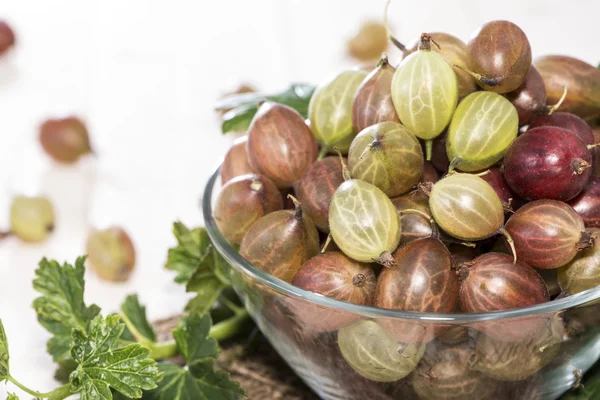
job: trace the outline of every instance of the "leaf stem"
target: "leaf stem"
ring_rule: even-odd
[[[64,399],[72,394],[70,388],[70,384],[67,384],[56,389],[50,392],[44,393],[38,392],[30,389],[18,381],[9,374],[6,379],[25,392],[32,396],[39,398],[48,398],[52,400],[60,400]]]
[[[324,145],[323,145],[320,150],[317,160],[320,160],[326,157],[330,149],[330,146]]]
[[[243,325],[248,321],[249,315],[246,309],[241,307],[237,307],[231,311],[235,312],[233,316],[212,326],[209,332],[209,336],[219,341],[227,340],[238,334]],[[175,356],[179,353],[174,339],[159,343],[145,343],[144,345],[150,349],[150,357],[158,361]]]

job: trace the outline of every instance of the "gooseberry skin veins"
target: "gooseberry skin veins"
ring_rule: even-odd
[[[423,171],[424,159],[420,143],[414,135],[399,123],[391,122],[381,122],[365,129],[356,136],[351,145],[348,157],[348,164],[352,177],[363,180],[376,186],[390,197],[395,197],[407,192],[418,183]]]
[[[480,91],[470,94],[459,104],[452,119],[446,144],[449,161],[461,160],[456,168],[468,172],[478,171],[490,167],[501,159],[518,133],[518,115],[514,106],[502,96],[496,93]]]
[[[474,175],[462,173],[454,173],[436,183],[431,190],[429,203],[432,214],[437,223],[445,232],[454,237],[463,240],[481,240],[493,236],[504,225],[504,209],[501,201],[492,187],[480,177]]]
[[[416,345],[400,343],[395,339],[382,327],[377,322],[370,320],[362,320],[338,330],[338,345],[344,359],[353,369],[365,378],[378,382],[391,382],[399,380],[409,375],[417,366],[425,350],[425,345]]]
[[[330,81],[323,85],[318,87],[312,97],[309,104],[309,112],[310,126],[313,134],[317,141],[322,145],[330,147],[345,141],[354,136],[354,132],[352,118],[352,109],[355,96],[361,84],[367,75],[366,71],[352,70],[343,72]]]
[[[422,139],[427,140],[433,139],[441,133],[449,123],[456,108],[458,100],[458,93],[457,78],[453,69],[441,55],[432,51],[421,50],[406,57],[397,68],[392,81],[392,99],[400,120],[413,134]]]
[[[379,188],[366,182],[354,179],[344,182],[335,192],[330,205],[329,220],[330,232],[334,241],[346,255],[358,261],[367,262],[378,261],[384,252],[393,252],[399,243],[401,232],[399,217],[392,202]]]

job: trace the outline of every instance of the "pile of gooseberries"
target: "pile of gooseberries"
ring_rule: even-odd
[[[344,71],[317,88],[311,100],[307,121],[286,105],[262,103],[244,139],[235,142],[222,165],[223,188],[216,202],[215,219],[225,238],[240,248],[240,254],[260,269],[303,290],[362,306],[413,313],[484,313],[530,307],[600,286],[600,171],[597,144],[600,139],[600,70],[582,61],[562,56],[547,56],[532,61],[532,49],[524,31],[509,21],[490,21],[479,28],[467,44],[447,33],[423,33],[409,49],[381,27],[368,27],[380,36],[386,34],[405,56],[398,64],[384,56],[369,74],[362,68]],[[314,304],[291,309],[307,333],[336,332],[340,355],[353,370],[370,381],[386,383],[408,379],[420,399],[470,399],[499,398],[497,389],[505,383],[530,379],[557,357],[566,333],[562,317],[535,314],[512,321],[482,321],[468,328],[405,318],[341,318]],[[365,59],[371,55],[368,41],[359,36],[350,43],[350,52]],[[286,195],[294,201],[293,210],[284,204]]]

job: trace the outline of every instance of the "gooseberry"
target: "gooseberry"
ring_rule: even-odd
[[[509,21],[497,20],[486,23],[476,30],[468,44],[469,58],[469,67],[481,87],[487,90],[502,94],[514,91],[524,82],[526,76],[530,69],[532,58],[531,46],[526,35],[517,25]]]
[[[570,295],[600,286],[600,243],[595,242],[593,246],[580,252],[567,264],[558,270],[558,281],[563,293]],[[597,239],[600,235],[600,229],[596,228],[591,228],[590,233]]]
[[[389,197],[394,197],[406,193],[418,183],[423,172],[423,156],[420,143],[414,135],[401,124],[394,122],[380,122],[361,131],[352,142],[348,156],[348,164],[353,178],[362,180],[378,187]]]
[[[518,129],[518,117],[517,110],[507,99],[496,93],[480,91],[468,95],[458,106],[450,124],[446,145],[448,157],[451,163],[450,170],[457,168],[463,171],[478,171],[490,167],[502,158],[512,141],[517,137]]]
[[[361,320],[349,326],[341,328],[338,332],[338,345],[344,359],[353,369],[365,378],[378,382],[392,382],[400,380],[410,374],[417,366],[425,350],[425,345],[404,344],[400,343],[375,321],[369,320]]]
[[[39,140],[45,152],[56,161],[62,163],[74,163],[81,157],[92,152],[88,131],[84,123],[79,118],[72,116],[64,118],[50,119],[46,121],[41,125],[39,133]]]
[[[439,175],[438,173],[430,161],[425,161],[423,167],[423,172],[419,180],[420,183],[429,183],[433,184],[437,182],[439,179]]]
[[[458,299],[458,280],[455,272],[452,268],[453,264],[450,253],[438,239],[432,237],[413,241],[399,248],[393,255],[396,266],[384,269],[378,278],[375,296],[375,305],[381,308],[421,312],[451,313],[455,310]],[[395,338],[404,343],[425,343],[435,338],[435,332],[431,327],[389,319],[379,321]]]
[[[336,191],[331,201],[329,213],[329,225],[332,238],[340,249],[348,256],[358,261],[367,262],[374,261],[386,266],[390,266],[394,264],[391,252],[395,250],[399,242],[401,234],[401,227],[398,214],[390,199],[377,187],[367,182],[356,179],[347,179]],[[344,178],[350,178],[348,172]]]
[[[584,120],[577,116],[577,115],[565,112],[555,112],[551,114],[546,114],[548,113],[534,115],[529,125],[530,129],[542,126],[553,126],[567,129],[579,137],[585,145],[593,145],[595,142],[594,134],[591,128]]]
[[[331,200],[336,190],[344,181],[342,169],[342,165],[338,157],[331,156],[317,161],[312,164],[304,174],[298,183],[295,188],[296,194],[303,207],[304,212],[313,220],[319,230],[323,232],[329,232],[329,223],[328,219]]]
[[[352,119],[352,109],[355,96],[361,84],[367,75],[367,72],[358,70],[350,70],[341,73],[332,80],[323,85],[318,87],[311,98],[309,105],[309,116],[311,129],[314,136],[323,147],[327,151],[335,146],[342,151],[343,147],[337,145],[341,143],[345,143],[355,136]]]
[[[586,230],[582,219],[570,205],[554,200],[538,200],[526,204],[514,213],[508,221],[505,228],[509,233],[513,240],[516,253],[519,259],[533,267],[543,269],[551,269],[560,267],[570,262],[580,250],[590,247],[594,241],[592,235]]]
[[[244,136],[235,141],[226,154],[221,169],[221,182],[223,185],[232,179],[239,176],[253,173],[255,172],[248,160],[247,149],[247,137]]]
[[[265,215],[283,208],[282,196],[274,183],[264,176],[256,174],[240,175],[229,181],[222,189],[216,202],[214,214],[217,225],[225,238],[238,246],[253,223]]]
[[[347,43],[347,49],[350,56],[362,61],[368,61],[376,59],[385,51],[388,46],[388,40],[386,27],[379,22],[373,21],[368,21],[363,23],[359,30]]]
[[[431,50],[432,36],[427,34],[422,34],[418,52],[411,54],[403,60],[396,70],[392,82],[392,99],[398,115],[403,124],[415,135],[420,138],[426,140],[427,150],[427,159],[431,159],[431,140],[440,134],[446,127],[450,121],[455,111],[458,99],[458,90],[456,74],[443,56]]]
[[[480,175],[482,179],[486,181],[494,190],[500,199],[506,204],[510,204],[515,197],[514,193],[512,191],[508,185],[500,168],[490,168],[486,173]]]
[[[12,29],[6,21],[0,20],[0,56],[7,52],[11,48],[15,45],[15,35]]]
[[[402,246],[414,240],[431,237],[434,233],[431,221],[431,212],[429,206],[429,199],[425,194],[420,191],[415,191],[408,194],[398,197],[392,199],[392,202],[400,216],[401,230],[402,234],[400,239],[399,246]],[[411,212],[403,213],[407,210],[415,210],[420,212]]]
[[[391,84],[395,69],[388,62],[387,56],[383,56],[375,70],[368,75],[359,87],[353,102],[352,111],[352,120],[355,131],[359,132],[368,127],[384,121],[396,122],[400,122],[391,98]]]
[[[255,171],[269,178],[280,188],[290,187],[296,181],[300,179],[302,175],[316,159],[318,154],[318,147],[311,133],[311,129],[307,126],[299,113],[290,107],[280,104],[265,101],[259,108],[248,130],[247,151],[250,164]]]
[[[282,210],[273,212],[264,216],[254,223],[243,238],[240,248],[240,254],[255,266],[274,276],[287,282],[291,282],[296,273],[305,262],[319,253],[319,241],[318,232],[313,221],[302,212],[301,204],[297,202],[295,210]]]
[[[504,95],[517,110],[519,122],[519,126],[527,125],[535,114],[541,113],[545,113],[547,109],[547,100],[545,84],[542,77],[537,69],[532,65],[527,74],[523,83],[515,90]]]
[[[596,177],[591,177],[588,183],[580,193],[574,199],[570,200],[568,204],[572,206],[575,211],[581,216],[586,227],[600,228],[600,178]]]
[[[564,88],[567,87],[567,94],[561,106],[561,110],[567,112],[572,113],[586,120],[593,118],[600,117],[600,71],[596,67],[578,59],[572,57],[557,55],[548,55],[536,59],[534,64],[540,73],[544,81],[546,88],[549,102],[558,102],[563,95]]]
[[[135,267],[136,258],[134,245],[128,234],[120,227],[114,226],[104,230],[95,230],[90,233],[86,241],[87,260],[88,264],[95,273],[102,279],[114,282],[123,282],[128,280]]]
[[[29,196],[17,196],[12,199],[10,210],[11,233],[20,239],[27,242],[40,242],[46,239],[55,227],[55,217],[53,205],[48,198],[41,196],[27,197]]]
[[[575,197],[584,187],[588,181],[591,174],[591,155],[585,144],[573,133],[565,129],[552,126],[543,126],[529,130],[518,137],[511,145],[506,153],[504,160],[504,175],[509,186],[518,196],[528,200],[549,199],[568,201]]]

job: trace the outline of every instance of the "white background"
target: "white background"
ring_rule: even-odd
[[[126,294],[137,291],[148,306],[150,318],[163,317],[182,309],[187,296],[171,282],[173,276],[162,268],[168,247],[172,245],[171,223],[178,218],[191,226],[202,222],[198,206],[205,181],[233,138],[220,135],[218,119],[210,108],[221,92],[241,81],[248,81],[265,90],[278,90],[291,81],[320,82],[354,63],[344,56],[344,43],[364,19],[381,17],[384,1],[350,0],[161,1],[137,0],[0,0],[0,18],[6,18],[16,30],[18,45],[10,55],[0,60],[0,229],[7,228],[7,209],[12,194],[23,192],[49,194],[58,211],[57,231],[44,245],[26,245],[12,239],[0,242],[0,312],[10,341],[13,375],[40,392],[52,389],[54,364],[44,350],[48,334],[38,325],[30,305],[35,295],[30,285],[35,267],[41,256],[72,261],[83,252],[84,239],[89,227],[119,224],[129,230],[138,248],[138,267],[130,282],[120,285],[102,283],[89,273],[87,301],[99,303],[106,311],[115,311]],[[391,6],[390,19],[397,37],[409,44],[423,31],[447,31],[467,41],[472,30],[489,19],[510,19],[527,31],[535,56],[550,53],[570,54],[595,64],[600,60],[598,20],[600,1],[515,0],[493,1],[396,1]],[[98,156],[97,160],[86,160],[74,167],[62,167],[49,162],[37,147],[37,127],[46,117],[75,112],[87,121]]]

